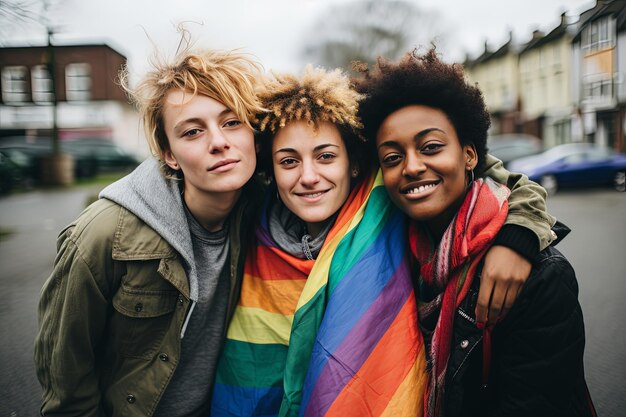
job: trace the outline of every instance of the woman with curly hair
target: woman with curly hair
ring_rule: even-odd
[[[368,97],[361,103],[361,117],[367,121],[366,132],[372,141],[370,149],[380,163],[384,184],[391,199],[410,219],[408,236],[419,315],[419,328],[426,347],[427,377],[423,408],[425,416],[593,416],[594,412],[584,379],[583,356],[585,338],[582,312],[577,298],[578,288],[574,271],[566,258],[539,236],[540,254],[534,258],[530,276],[506,317],[495,324],[481,322],[475,313],[487,261],[485,254],[501,235],[514,231],[506,223],[522,226],[535,219],[534,212],[509,199],[509,188],[473,172],[480,172],[486,161],[486,141],[489,117],[480,89],[466,83],[462,67],[441,62],[433,48],[424,55],[408,54],[398,63],[379,62],[375,69],[361,80],[358,90]],[[570,230],[558,223],[554,228],[559,240]]]
[[[275,74],[258,96],[267,112],[259,114],[257,143],[260,148],[258,167],[271,181],[261,212],[260,224],[256,232],[256,249],[247,255],[240,300],[228,329],[226,342],[219,362],[212,405],[212,416],[330,415],[353,416],[384,415],[416,415],[421,406],[425,368],[424,351],[417,324],[417,312],[406,248],[405,217],[391,202],[368,156],[362,135],[358,107],[363,96],[354,90],[348,77],[339,70],[329,71],[308,67],[302,76]],[[526,182],[520,181],[513,197],[542,211],[545,207],[543,195]],[[508,286],[511,272],[496,266],[495,281]],[[506,182],[510,175],[497,164],[488,173]],[[542,224],[528,225],[546,240],[550,229]],[[509,267],[519,263],[518,254],[496,260]],[[515,288],[508,297],[515,299]]]

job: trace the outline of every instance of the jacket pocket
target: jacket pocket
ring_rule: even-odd
[[[174,290],[169,291],[165,290],[154,291],[134,288],[128,286],[123,283],[113,298],[112,303],[115,310],[111,323],[111,330],[112,342],[116,345],[120,354],[127,357],[136,357],[149,359],[153,357],[161,345],[166,333],[173,324],[173,318],[178,298],[178,292]]]

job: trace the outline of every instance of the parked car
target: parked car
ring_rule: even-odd
[[[607,147],[584,143],[573,143],[556,146],[540,154],[515,160],[510,163],[509,167],[510,171],[526,173],[530,179],[539,183],[551,194],[562,188],[614,185],[615,189],[622,192],[626,190],[626,155],[618,153]]]
[[[15,175],[11,176],[7,181],[11,182],[10,190],[17,186],[30,186],[37,182],[39,175],[39,162],[42,157],[49,152],[45,148],[36,146],[32,147],[19,145],[8,145],[3,142],[0,146],[0,151],[5,165],[12,165]]]
[[[543,144],[540,138],[526,134],[500,134],[498,135],[489,135],[487,142],[488,152],[502,161],[505,167],[508,168],[510,162],[516,159],[540,153],[543,149]]]
[[[139,164],[139,160],[133,155],[119,146],[109,141],[105,141],[100,139],[83,139],[79,140],[67,141],[61,143],[61,150],[74,156],[77,177],[86,177],[93,176],[99,173],[129,171],[135,168]]]
[[[16,162],[11,159],[7,153],[0,151],[0,195],[8,193],[16,186],[22,182],[24,177],[21,167]]]
[[[103,172],[130,171],[141,162],[132,154],[111,141],[102,139],[80,139],[60,141],[60,151],[74,156],[75,178],[91,177]],[[37,138],[33,140],[28,140],[23,137],[13,137],[0,139],[0,150],[13,159],[12,155],[19,154],[23,155],[21,164],[25,175],[35,181],[39,180],[41,159],[52,153],[51,139],[47,138]]]

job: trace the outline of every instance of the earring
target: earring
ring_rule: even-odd
[[[353,169],[351,174],[353,178],[356,178],[358,176],[359,172],[359,170],[355,168]]]
[[[469,171],[470,175],[470,184],[474,182],[475,178],[474,176],[474,172],[470,165],[466,166],[466,170]]]

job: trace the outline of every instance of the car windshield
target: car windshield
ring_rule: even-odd
[[[552,163],[561,160],[569,163],[578,162],[584,160],[605,160],[611,156],[612,152],[609,148],[587,144],[568,144],[566,145],[558,146],[550,149],[545,152],[534,157],[534,162],[545,164]]]

